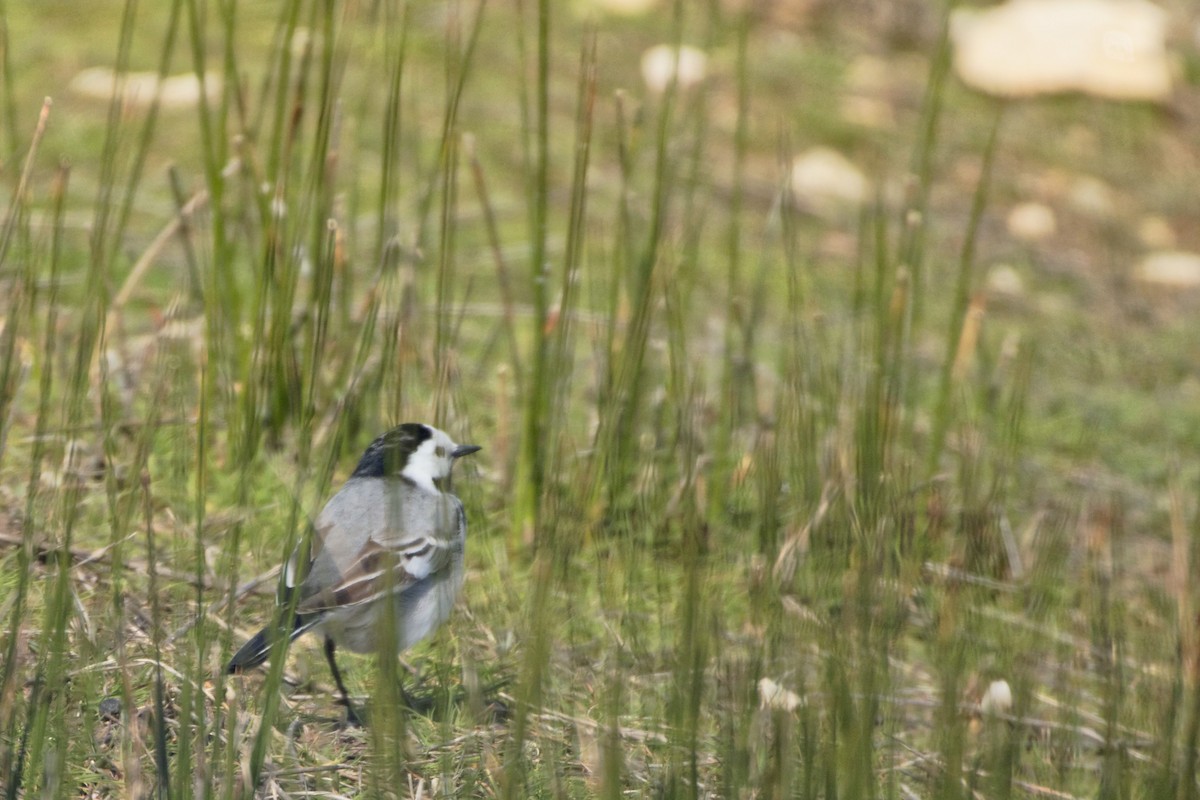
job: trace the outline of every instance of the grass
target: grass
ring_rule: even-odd
[[[1114,113],[1080,99],[1003,110],[956,87],[933,41],[923,86],[903,86],[896,131],[859,130],[827,103],[796,111],[782,66],[811,63],[806,93],[835,98],[849,59],[828,19],[798,57],[763,18],[679,4],[656,19],[582,21],[557,4],[174,3],[86,21],[121,67],[222,76],[220,98],[192,113],[56,97],[37,126],[38,69],[63,78],[76,68],[71,32],[25,8],[0,7],[6,37],[4,177],[11,193],[0,230],[0,278],[5,285],[0,354],[0,785],[6,797],[985,797],[1195,797],[1200,701],[1192,624],[1197,432],[1188,298],[1126,297],[1119,273],[1082,271],[1036,247],[1020,254],[1041,295],[989,304],[984,270],[1013,247],[998,231],[996,197],[1023,197],[1022,166],[1061,158],[1045,128],[1083,112],[1106,153],[1139,144],[1104,177],[1135,176],[1153,138],[1171,136],[1145,108]],[[253,676],[224,676],[228,654],[270,618],[278,565],[375,433],[406,419],[431,421],[486,449],[456,477],[471,522],[466,591],[451,624],[412,653],[343,660],[351,690],[368,704],[368,728],[342,731],[319,644],[302,639]],[[885,185],[854,224],[802,215],[783,190],[791,153],[814,142],[867,152]],[[714,74],[700,87],[643,95],[632,63],[657,41],[699,42],[714,55]],[[1086,236],[1088,264],[1112,265],[1128,235]],[[1008,682],[1015,702],[998,716],[979,712],[988,684]],[[434,701],[428,716],[399,709],[400,684]],[[908,176],[900,193],[889,189],[888,168]]]

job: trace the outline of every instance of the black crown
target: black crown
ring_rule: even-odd
[[[416,423],[405,423],[394,428],[376,438],[365,451],[351,477],[382,477],[398,474],[406,465],[409,457],[425,441],[432,437],[432,431],[427,425]]]

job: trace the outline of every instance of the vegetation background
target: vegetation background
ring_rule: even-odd
[[[1197,41],[1178,36],[1178,99],[1167,108],[1074,96],[1006,104],[969,92],[950,73],[941,4],[678,2],[626,17],[579,2],[52,1],[0,3],[0,171],[8,193],[0,230],[0,784],[5,797],[773,797],[818,798],[1195,797],[1200,707],[1196,555],[1200,380],[1199,292],[1139,284],[1132,265],[1152,245],[1200,249]],[[486,449],[456,475],[470,517],[469,573],[459,612],[432,642],[402,656],[345,660],[352,691],[369,698],[366,729],[343,730],[319,647],[303,640],[259,674],[229,678],[220,669],[235,646],[270,618],[277,565],[374,435],[402,420],[431,421]],[[813,202],[791,191],[792,157],[817,145],[839,150],[871,176],[862,207]],[[100,101],[67,87],[83,68],[206,76],[198,106],[142,88]],[[662,43],[695,45],[709,56],[702,81],[647,89],[638,65],[645,49]],[[1053,210],[1057,228],[1033,238],[1015,236],[1007,212],[1028,200]],[[400,681],[434,705],[422,716],[399,709]],[[1181,32],[1196,24],[1195,8],[1169,7]]]

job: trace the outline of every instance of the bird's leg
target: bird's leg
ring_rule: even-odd
[[[335,659],[336,644],[331,637],[325,636],[324,649],[325,655],[341,697],[341,701],[347,709],[347,725],[353,727],[362,727],[362,722],[355,710]]]

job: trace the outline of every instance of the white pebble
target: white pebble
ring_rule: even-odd
[[[999,264],[992,267],[987,274],[986,285],[987,290],[991,295],[1013,298],[1023,296],[1025,288],[1024,280],[1016,268],[1008,264]]]
[[[203,86],[194,73],[186,73],[159,79],[158,74],[153,72],[127,72],[118,74],[108,67],[93,67],[81,71],[72,78],[69,84],[70,90],[78,95],[100,100],[110,100],[116,90],[128,107],[148,108],[157,96],[162,109],[192,108],[198,105],[203,98],[212,103],[219,99],[222,88],[222,81],[220,75],[213,73],[206,74]]]
[[[760,708],[792,712],[803,705],[803,699],[795,693],[786,689],[769,678],[763,677],[758,683],[760,702]]]
[[[649,49],[643,55],[641,61],[641,69],[644,82],[651,91],[657,93],[664,93],[674,82],[678,89],[685,90],[703,82],[707,73],[707,55],[699,49],[685,45],[676,48],[662,43]]]
[[[1171,93],[1172,69],[1166,46],[1169,22],[1166,10],[1146,0],[1011,0],[986,8],[961,8],[954,10],[951,20],[955,70],[965,83],[984,92],[1007,97],[1078,91],[1106,98],[1165,101]]]
[[[1050,207],[1038,202],[1023,202],[1014,206],[1009,212],[1006,222],[1009,233],[1015,238],[1027,242],[1035,242],[1043,240],[1053,235],[1057,230],[1057,225],[1055,213]]]
[[[1135,275],[1143,283],[1178,289],[1191,289],[1200,286],[1200,254],[1184,251],[1166,250],[1152,253],[1146,256],[1136,268]]]
[[[658,0],[589,0],[586,4],[602,12],[618,16],[625,16],[629,17],[642,15],[654,9],[658,4]]]
[[[806,209],[820,213],[847,207],[857,207],[866,200],[868,193],[868,180],[860,169],[838,151],[824,147],[817,147],[806,151],[795,158],[791,167],[790,184],[793,199]]]
[[[980,710],[985,715],[1000,715],[1007,714],[1011,711],[1013,704],[1013,698],[1011,688],[1006,680],[1000,679],[990,683],[980,702]]]

